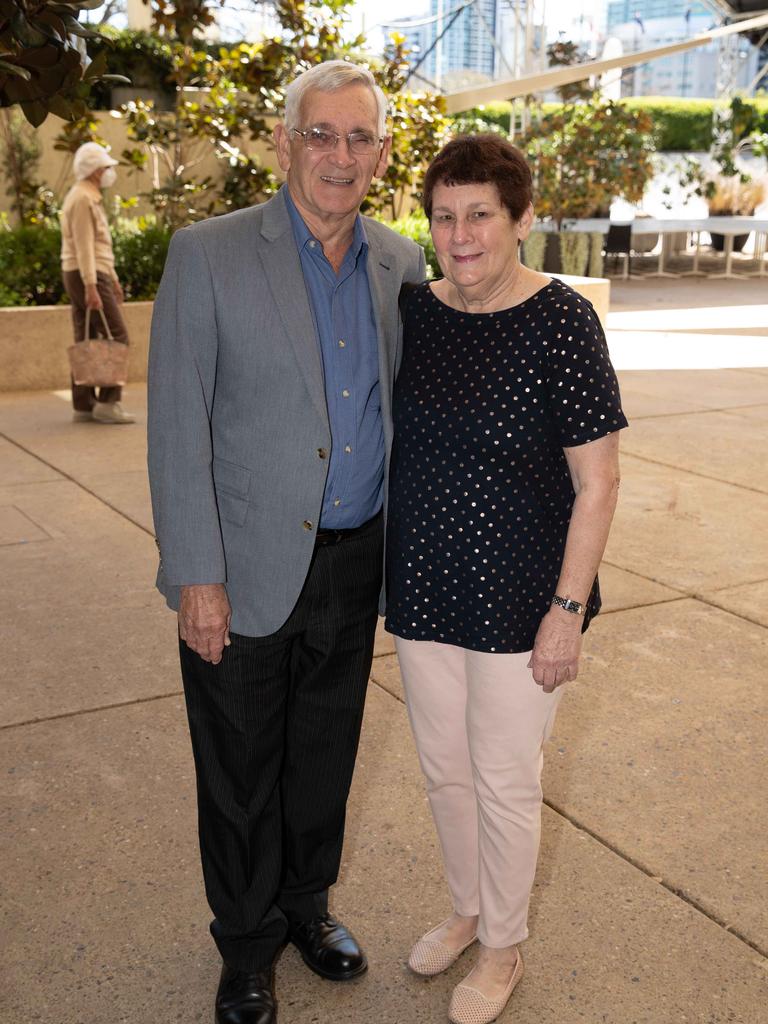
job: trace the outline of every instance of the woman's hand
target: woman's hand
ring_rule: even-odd
[[[103,304],[97,286],[94,284],[86,284],[86,308],[98,310],[103,309]]]
[[[558,685],[577,679],[582,639],[581,629],[583,622],[582,617],[557,607],[552,607],[542,620],[538,629],[531,657],[528,664],[532,671],[535,682],[543,687],[544,692],[551,693]]]

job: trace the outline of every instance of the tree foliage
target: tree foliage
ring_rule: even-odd
[[[635,203],[640,201],[646,186],[653,174],[653,126],[649,116],[641,111],[629,111],[613,101],[600,100],[596,95],[589,103],[569,104],[534,118],[531,127],[519,144],[528,156],[533,175],[536,206],[539,216],[552,218],[559,226],[566,219],[606,215],[612,199],[622,198]]]
[[[536,208],[539,216],[551,218],[559,227],[564,220],[607,215],[612,199],[623,198],[630,202],[639,202],[653,173],[654,136],[652,119],[643,110],[627,108],[620,103],[602,98],[596,88],[585,81],[559,90],[564,102],[560,105],[542,105],[534,110],[530,128],[519,140],[520,147],[527,153],[532,170]],[[563,40],[547,49],[553,62],[568,65],[579,62],[583,57],[575,44]]]
[[[346,59],[367,64],[391,101],[392,159],[383,179],[375,182],[364,206],[368,212],[384,211],[391,217],[401,216],[417,198],[424,167],[441,146],[450,127],[442,98],[426,93],[413,95],[403,91],[408,75],[404,37],[395,37],[382,60],[363,55],[364,37],[348,32],[350,0],[276,0],[274,7],[278,27],[274,35],[255,42],[205,49],[200,36],[223,0],[151,0],[155,32],[94,33],[77,23],[77,11],[95,9],[99,0],[72,0],[64,27],[87,38],[92,61],[86,72],[66,30],[61,33],[72,54],[72,77],[59,89],[56,78],[46,79],[47,96],[23,103],[24,114],[37,125],[50,109],[68,121],[56,140],[57,149],[73,152],[83,141],[99,141],[98,123],[84,102],[89,86],[98,79],[99,103],[107,102],[106,87],[118,77],[105,74],[111,57],[138,87],[146,79],[162,85],[160,103],[137,98],[122,108],[131,143],[121,155],[124,166],[151,173],[151,186],[141,194],[148,199],[163,226],[171,230],[198,219],[263,200],[280,186],[269,164],[255,155],[269,150],[274,119],[281,113],[286,87],[299,73],[329,59]],[[41,16],[43,8],[59,9],[68,6],[43,0],[0,0],[0,9],[23,6],[27,20]],[[5,70],[0,59],[0,82],[28,84],[25,77]],[[28,59],[38,40],[27,34],[23,58]],[[2,96],[12,103],[18,92]],[[211,156],[220,163],[218,174]]]
[[[66,120],[81,116],[86,112],[85,100],[91,83],[101,77],[107,77],[106,58],[85,65],[77,40],[91,38],[96,34],[78,21],[80,12],[101,7],[103,0],[0,0],[0,107],[20,106],[27,120],[34,126],[41,124],[51,111]]]

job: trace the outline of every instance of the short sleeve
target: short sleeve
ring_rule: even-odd
[[[591,303],[572,290],[555,295],[547,317],[549,374],[548,379],[549,411],[555,434],[563,447],[579,446],[626,427],[628,423],[622,409],[618,381],[611,362],[603,329]]]

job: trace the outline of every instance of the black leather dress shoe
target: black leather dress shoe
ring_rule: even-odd
[[[216,999],[215,1024],[276,1024],[277,1020],[273,984],[273,972],[271,967],[252,972],[242,972],[224,965],[222,972]]]
[[[328,913],[312,920],[304,922],[292,923],[290,927],[289,941],[297,947],[305,963],[310,969],[323,978],[340,981],[352,979],[364,973],[368,966],[367,960],[357,941],[344,925],[337,921]]]

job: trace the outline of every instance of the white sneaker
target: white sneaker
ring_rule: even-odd
[[[135,416],[124,411],[118,402],[97,402],[94,406],[91,414],[93,419],[99,422],[107,424],[127,424],[135,422]]]
[[[78,422],[91,421],[93,417],[91,412],[89,411],[74,410],[72,417],[73,422]]]

